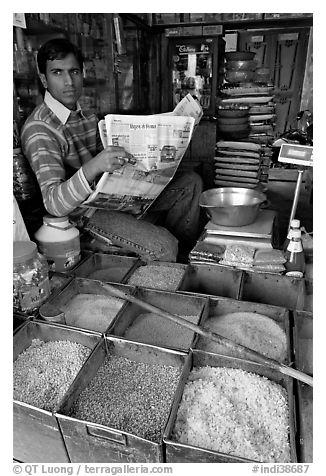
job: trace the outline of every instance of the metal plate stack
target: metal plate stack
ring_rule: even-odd
[[[273,91],[274,93],[274,87],[270,77],[270,69],[258,66],[254,59],[255,53],[247,51],[242,52],[229,52],[225,54],[225,61],[224,65],[225,75],[225,81],[220,91],[221,96],[218,102],[218,122],[219,138],[227,140],[247,140],[261,145],[262,166],[260,180],[262,182],[268,182],[268,172],[271,161],[272,150],[271,145],[275,139],[274,127],[276,118]],[[223,128],[221,131],[219,120],[219,112],[225,108],[248,108],[248,121],[249,131],[246,137],[241,129],[237,131],[232,135],[225,135]]]
[[[259,187],[261,172],[261,145],[256,143],[236,141],[218,141],[216,145],[215,166],[215,176],[214,183],[219,186],[254,188]]]

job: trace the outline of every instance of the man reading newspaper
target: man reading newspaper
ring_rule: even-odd
[[[153,204],[153,211],[165,212],[165,228],[155,226],[143,220],[139,220],[128,214],[115,211],[98,210],[88,219],[87,208],[80,207],[94,191],[94,181],[104,172],[112,172],[125,166],[130,155],[122,147],[112,145],[103,149],[99,135],[97,117],[93,114],[88,114],[81,110],[78,101],[82,93],[83,79],[83,58],[80,50],[64,38],[49,40],[40,48],[37,58],[40,79],[45,89],[44,102],[34,110],[27,120],[23,128],[21,138],[23,151],[36,175],[41,190],[45,208],[52,216],[68,216],[75,221],[78,216],[78,224],[101,240],[135,252],[146,259],[173,261],[177,258],[177,239],[187,251],[193,246],[199,233],[199,197],[202,190],[202,180],[196,173],[176,174]]]

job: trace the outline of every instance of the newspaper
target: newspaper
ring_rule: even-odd
[[[133,157],[124,166],[112,173],[104,172],[96,185],[95,190],[82,205],[89,207],[100,208],[130,213],[139,218],[145,213],[153,202],[172,179],[189,144],[195,127],[199,122],[202,116],[202,108],[189,93],[176,107],[173,112],[153,115],[136,116],[132,115],[106,115],[104,119],[99,122],[99,129],[103,147],[110,145],[122,146]]]

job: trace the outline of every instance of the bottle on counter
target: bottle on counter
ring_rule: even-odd
[[[50,287],[47,262],[45,258],[37,252],[37,244],[31,241],[17,241],[13,243],[13,306],[14,310],[27,314],[36,310],[46,301],[50,294]]]
[[[287,236],[285,240],[282,248],[284,253],[286,252],[288,245],[291,239],[293,230],[300,230],[300,220],[296,219],[292,219],[291,221],[289,230]]]
[[[43,218],[43,224],[34,235],[40,251],[46,258],[51,271],[60,272],[66,272],[73,268],[80,260],[80,241],[79,230],[70,223],[69,222],[68,217],[56,217],[49,215],[45,215]]]
[[[301,238],[301,230],[294,229],[292,233],[291,239],[288,245],[285,253],[286,263],[285,262],[286,274],[287,276],[298,277],[303,277],[305,269],[305,260],[303,248]]]

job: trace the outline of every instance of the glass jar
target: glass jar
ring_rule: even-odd
[[[46,301],[50,294],[50,287],[47,262],[45,258],[37,252],[37,247],[35,243],[31,241],[16,241],[13,245],[13,306],[14,310],[26,313],[35,311]]]
[[[27,160],[22,153],[21,148],[14,148],[13,151],[13,191],[15,196],[18,201],[27,200],[32,198],[35,196],[36,190],[34,181],[31,169]]]

